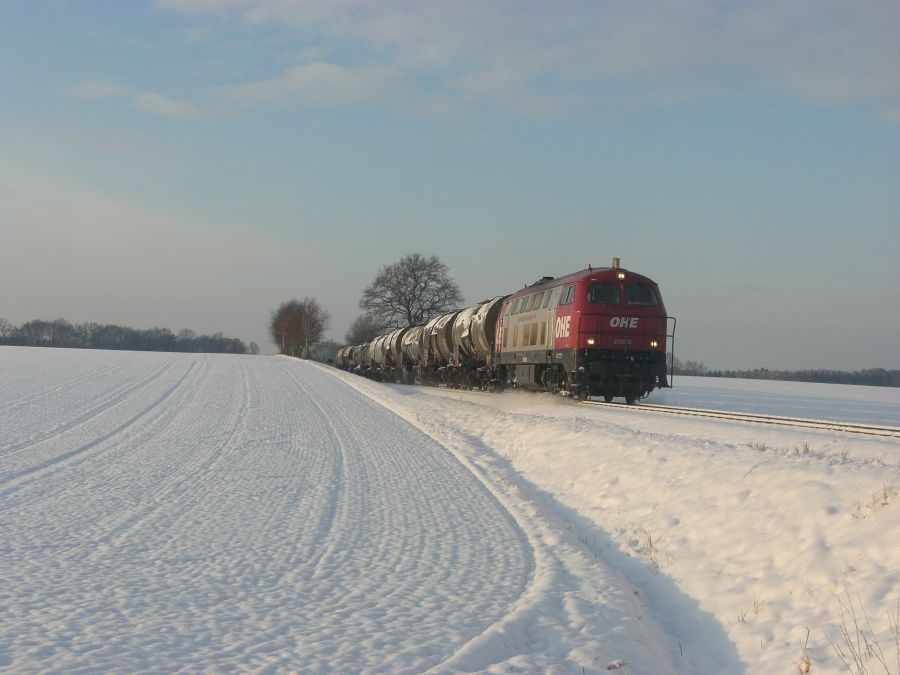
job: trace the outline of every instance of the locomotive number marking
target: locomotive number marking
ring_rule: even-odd
[[[638,324],[638,317],[612,317],[609,322],[610,327],[615,328],[637,328]]]
[[[570,330],[571,316],[563,316],[558,318],[557,316],[555,328],[555,338],[566,338],[570,336]]]

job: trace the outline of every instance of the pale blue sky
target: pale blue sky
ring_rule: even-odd
[[[358,297],[380,268],[411,252],[439,255],[470,302],[512,291],[535,279],[608,264],[612,257],[659,282],[670,314],[678,316],[677,356],[724,368],[900,368],[900,8],[897,2],[465,2],[198,0],[47,2],[0,3],[0,315],[17,324],[36,317],[223,332],[271,350],[266,329],[270,311],[291,297],[315,296],[332,316],[330,336],[339,341],[358,312]]]

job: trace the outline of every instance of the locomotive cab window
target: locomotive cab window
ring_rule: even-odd
[[[624,287],[626,302],[631,305],[637,305],[654,306],[658,304],[656,297],[652,290],[648,287],[644,286],[630,285]]]
[[[575,285],[564,288],[561,299],[559,304],[562,305],[571,304],[573,300],[575,292]]]
[[[618,285],[610,284],[593,283],[588,287],[587,301],[591,304],[620,304],[620,290]]]

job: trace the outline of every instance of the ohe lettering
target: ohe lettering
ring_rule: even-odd
[[[611,317],[609,324],[611,328],[637,328],[638,324],[638,317]]]

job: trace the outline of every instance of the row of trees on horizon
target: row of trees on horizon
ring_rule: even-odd
[[[830,369],[783,370],[762,368],[737,370],[709,369],[701,362],[693,361],[682,362],[675,358],[673,372],[677,375],[746,379],[824,383],[895,387],[900,387],[900,370],[889,370],[881,368],[867,369],[856,371],[846,371]]]
[[[73,323],[61,318],[50,321],[38,319],[29,321],[17,327],[7,320],[0,317],[0,345],[150,351],[209,353],[259,354],[259,346],[253,341],[249,346],[239,339],[226,337],[221,333],[199,335],[189,329],[182,329],[176,334],[166,328],[139,329],[111,324],[101,324],[93,322]]]

